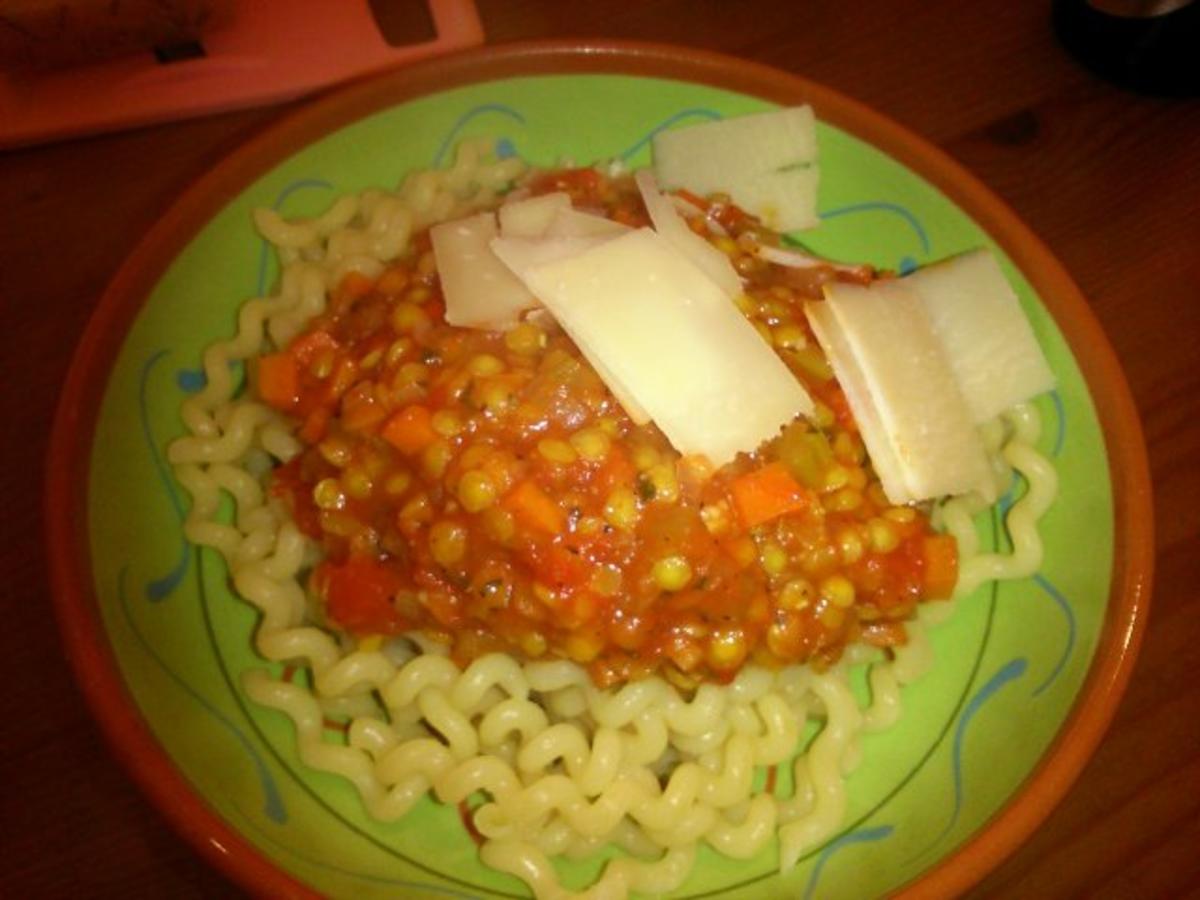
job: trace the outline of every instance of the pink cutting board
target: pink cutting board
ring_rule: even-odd
[[[26,75],[0,74],[0,147],[10,147],[224,111],[293,98],[334,83],[429,56],[483,43],[483,31],[472,0],[426,0],[437,36],[429,42],[396,47],[386,43],[365,0],[239,0],[231,23],[203,37],[204,56],[166,64],[159,63],[151,52],[73,68]]]

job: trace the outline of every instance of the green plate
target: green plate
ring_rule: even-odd
[[[262,205],[293,215],[317,213],[341,193],[396,185],[408,170],[445,164],[458,140],[484,134],[536,166],[620,158],[635,166],[649,162],[649,139],[659,128],[769,109],[762,99],[696,83],[630,75],[564,74],[513,77],[445,89],[359,118],[287,156],[227,201],[173,258],[129,328],[106,384],[90,461],[87,518],[94,583],[107,640],[138,709],[173,764],[227,825],[273,864],[318,892],[334,896],[490,897],[527,895],[521,882],[483,868],[457,810],[427,801],[397,824],[369,820],[347,782],[308,770],[297,760],[290,723],[280,714],[252,706],[237,688],[240,672],[261,665],[250,645],[256,614],[229,592],[221,559],[186,545],[180,527],[187,499],[170,474],[163,448],[182,431],[179,403],[202,384],[199,362],[205,344],[232,333],[239,303],[270,288],[277,271],[272,257],[251,227],[251,210]],[[1000,252],[1059,381],[1056,392],[1037,401],[1044,421],[1040,449],[1057,463],[1062,493],[1042,524],[1047,560],[1035,578],[983,587],[934,633],[935,668],[904,692],[905,715],[892,731],[863,738],[863,762],[849,778],[849,814],[835,837],[780,877],[775,847],[745,862],[727,860],[704,847],[680,897],[863,897],[893,893],[961,845],[1002,809],[1039,763],[1080,695],[1106,618],[1114,547],[1113,496],[1104,439],[1088,389],[1064,337],[1023,276]],[[992,241],[971,216],[908,167],[842,129],[820,124],[821,226],[803,238],[818,253],[904,271]],[[1003,546],[1006,538],[991,517],[977,523],[985,546]],[[580,885],[598,864],[569,864],[561,869],[569,883]]]

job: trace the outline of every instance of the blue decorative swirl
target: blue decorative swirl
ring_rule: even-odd
[[[1058,677],[1072,653],[1076,640],[1076,621],[1072,608],[1063,594],[1043,575],[1039,573],[1033,576],[1035,583],[1052,598],[1062,613],[1067,623],[1068,631],[1065,645],[1056,664],[1042,683],[1037,686],[1033,692],[1033,696],[1038,696]]]
[[[203,389],[207,383],[206,373],[201,368],[193,369],[181,368],[175,374],[176,385],[182,392],[191,394],[196,393]],[[244,366],[242,360],[228,360],[228,366],[236,383],[244,374]]]
[[[1028,667],[1027,659],[1018,656],[1000,668],[968,702],[956,727],[953,746],[953,761],[955,801],[953,814],[946,830],[953,826],[961,810],[963,792],[962,779],[962,753],[966,730],[975,716],[987,701],[991,699],[1005,684],[1022,676]]]
[[[713,110],[705,108],[688,108],[672,115],[653,128],[624,151],[617,155],[619,159],[626,160],[632,157],[654,138],[658,133],[671,127],[681,121],[691,118],[699,118],[711,121],[723,118],[720,114]]]
[[[954,795],[954,804],[951,817],[939,834],[911,859],[915,859],[923,855],[943,840],[950,832],[956,823],[961,811],[964,799],[962,754],[966,731],[976,714],[1006,684],[1022,676],[1028,667],[1027,659],[1018,656],[1000,668],[975,694],[968,702],[956,726],[952,750],[952,764]]]
[[[835,218],[845,215],[879,211],[886,212],[899,216],[910,226],[920,242],[923,254],[928,255],[931,250],[931,244],[927,232],[919,220],[912,212],[902,205],[890,202],[880,201],[868,201],[847,205],[819,213],[819,217],[823,220]],[[902,268],[906,260],[901,260]],[[904,258],[911,261],[910,257]]]
[[[138,396],[138,413],[143,437],[158,477],[165,490],[178,522],[182,523],[186,514],[182,502],[175,488],[174,482],[160,453],[150,425],[147,396],[147,387],[153,367],[169,352],[161,349],[143,363],[139,379]],[[148,582],[146,586],[146,597],[155,602],[164,599],[172,593],[184,576],[191,556],[191,546],[181,532],[179,556],[171,570],[162,577]]]
[[[1056,459],[1060,454],[1064,446],[1066,433],[1066,414],[1064,402],[1058,389],[1054,389],[1050,394],[1050,398],[1055,408],[1057,419],[1057,427],[1055,440],[1051,454]]]
[[[834,853],[850,845],[883,841],[895,831],[892,825],[883,825],[874,828],[864,829],[846,834],[825,846],[819,855],[810,876],[802,900],[812,900],[820,877],[825,864]]]
[[[484,104],[470,109],[457,120],[443,139],[433,158],[432,166],[436,168],[441,166],[459,133],[471,120],[485,114],[493,113],[505,116],[522,125],[526,124],[525,119],[521,113],[509,106],[501,104]],[[507,141],[507,147],[511,155],[516,154],[511,141]]]
[[[202,369],[179,369],[176,374],[176,383],[178,388],[185,393],[196,393],[203,389],[206,383],[206,378]]]
[[[518,155],[516,148],[511,139],[507,137],[501,137],[496,141],[495,152],[498,159],[506,159],[514,157]]]
[[[183,690],[218,721],[237,741],[253,761],[264,796],[263,813],[272,821],[283,824],[287,819],[287,814],[277,787],[271,774],[249,739],[222,713],[193,688],[164,661],[138,627],[130,610],[127,586],[129,565],[124,565],[118,575],[118,597],[126,623],[146,654]]]

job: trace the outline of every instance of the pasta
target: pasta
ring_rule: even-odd
[[[886,651],[860,644],[812,665],[763,666],[751,659],[722,684],[652,670],[599,687],[587,665],[571,659],[490,651],[456,662],[448,644],[418,631],[356,639],[328,626],[314,610],[305,582],[321,554],[279,495],[263,488],[266,473],[299,457],[304,447],[292,419],[235,382],[232,364],[253,360],[299,336],[350,273],[377,280],[428,225],[494,206],[521,171],[519,160],[494,160],[483,143],[465,143],[449,169],[411,174],[396,192],[370,191],[342,198],[317,218],[293,221],[260,209],[254,223],[278,251],[283,268],[277,293],[244,303],[233,338],[210,345],[203,357],[206,386],[182,405],[186,432],[168,448],[176,476],[193,500],[183,528],[189,541],[222,554],[236,592],[261,613],[254,644],[265,661],[301,668],[307,676],[288,681],[268,667],[246,673],[242,688],[256,702],[286,715],[294,725],[299,756],[306,765],[350,781],[372,818],[398,820],[427,794],[448,805],[482,796],[473,816],[485,865],[520,878],[538,898],[576,896],[560,882],[553,859],[586,857],[612,844],[623,851],[581,895],[599,899],[672,892],[686,880],[702,843],[733,859],[747,859],[777,840],[783,870],[830,837],[846,815],[845,775],[857,764],[859,735],[888,728],[901,714],[901,688],[922,675],[931,661],[923,629],[950,614],[954,601],[920,604],[905,640]],[[959,544],[958,597],[987,579],[1023,577],[1036,571],[1042,554],[1036,525],[1057,490],[1053,467],[1034,449],[1040,427],[1034,408],[1022,405],[984,429],[1000,480],[1018,473],[1029,486],[1007,515],[1012,554],[981,553],[972,522],[983,502],[970,495],[940,504],[934,518]],[[755,788],[757,775],[770,766],[790,766],[794,788],[782,797]],[[850,687],[849,669],[869,665],[870,703],[861,708]],[[350,720],[344,744],[324,738],[322,720],[331,713]],[[820,726],[808,746],[801,745],[807,726]],[[232,517],[220,515],[224,498],[232,500]]]

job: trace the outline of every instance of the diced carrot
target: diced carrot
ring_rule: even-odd
[[[605,496],[614,489],[618,487],[627,487],[632,484],[637,472],[627,452],[618,444],[614,443],[606,455],[603,463],[596,471],[594,482],[598,488]]]
[[[383,438],[403,453],[413,455],[420,452],[437,439],[438,435],[432,426],[432,414],[428,408],[418,405],[412,405],[401,410],[392,416],[384,426],[381,433]]]
[[[523,525],[552,535],[562,533],[566,527],[566,517],[562,509],[534,481],[526,479],[518,484],[506,494],[501,503]]]
[[[788,513],[807,508],[813,501],[812,492],[800,485],[781,462],[773,462],[739,477],[730,483],[730,494],[745,527],[753,527]]]
[[[926,536],[922,542],[922,556],[924,564],[923,581],[927,597],[931,599],[945,599],[951,597],[958,581],[958,556],[956,539],[951,535],[937,534]]]
[[[336,351],[340,346],[338,342],[328,331],[318,330],[303,334],[292,341],[288,348],[288,353],[298,360],[300,364],[307,367],[320,352],[327,351]]]
[[[299,400],[300,382],[300,366],[296,359],[288,353],[275,353],[260,357],[258,361],[257,381],[259,394],[265,402],[278,409],[285,411],[291,410]]]

